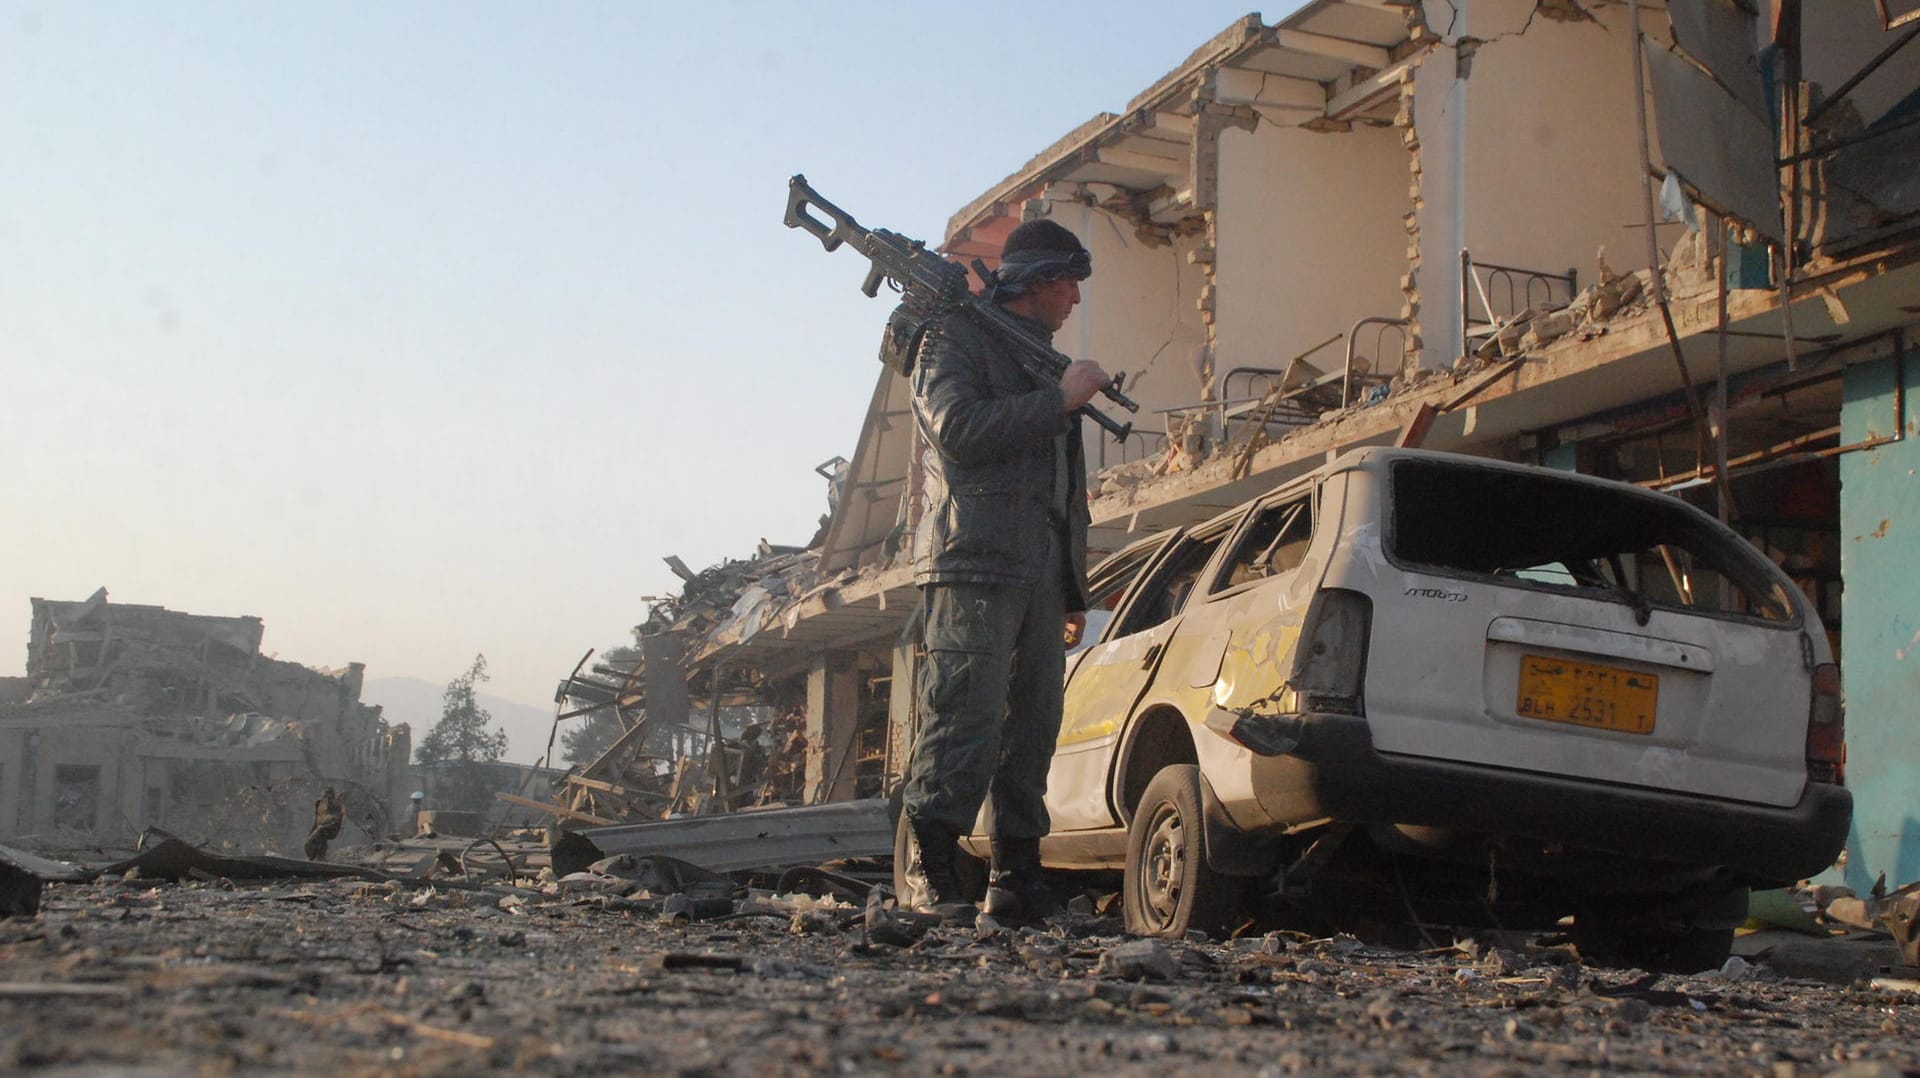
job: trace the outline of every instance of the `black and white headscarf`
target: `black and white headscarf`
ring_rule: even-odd
[[[1017,297],[1026,293],[1033,285],[1061,278],[1083,280],[1091,276],[1091,257],[1084,249],[1071,252],[1039,249],[1032,249],[1005,254],[995,274],[996,279],[991,288],[991,298],[997,300]]]

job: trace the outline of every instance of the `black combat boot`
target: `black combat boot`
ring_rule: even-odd
[[[918,902],[904,905],[912,912],[936,914],[949,920],[970,924],[979,910],[963,896],[956,869],[956,859],[959,855],[958,833],[945,825],[909,815],[909,823],[919,854],[919,882],[925,891]]]
[[[1013,922],[1039,922],[1060,912],[1061,904],[1044,882],[1039,854],[1039,838],[995,838],[992,870],[983,910],[993,918]]]

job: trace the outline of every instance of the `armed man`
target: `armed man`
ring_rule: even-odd
[[[926,894],[918,909],[959,918],[971,914],[956,876],[959,837],[970,831],[983,801],[991,797],[992,872],[984,909],[997,918],[1036,921],[1059,908],[1041,879],[1039,843],[1050,827],[1043,799],[1062,714],[1065,643],[1076,641],[1085,624],[1088,505],[1079,411],[1114,382],[1094,361],[1073,360],[1055,383],[1020,362],[1006,333],[970,306],[940,306],[910,286],[905,307],[932,313],[911,363],[916,421],[926,440],[927,503],[917,539],[916,583],[923,589],[925,662],[917,687],[923,724],[907,772],[903,806],[920,852]],[[998,305],[1026,333],[1048,342],[1080,300],[1079,283],[1091,275],[1091,256],[1070,230],[1042,218],[1014,228],[982,300]]]

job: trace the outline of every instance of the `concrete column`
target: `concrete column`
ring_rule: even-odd
[[[828,651],[813,657],[807,675],[806,725],[807,750],[805,778],[807,801],[813,803],[852,799],[856,785],[851,744],[858,728],[859,686],[860,673],[856,652]]]
[[[1920,789],[1920,717],[1914,706],[1914,686],[1920,683],[1920,583],[1912,571],[1920,559],[1920,422],[1916,422],[1912,398],[1920,368],[1909,330],[1907,354],[1847,368],[1841,414],[1842,444],[1905,433],[1904,440],[1841,456],[1840,540],[1843,583],[1841,664],[1846,704],[1847,778],[1856,802],[1844,882],[1863,895],[1884,872],[1889,889],[1920,879],[1920,810],[1913,791]]]

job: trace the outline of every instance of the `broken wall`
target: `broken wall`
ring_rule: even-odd
[[[1413,90],[1417,164],[1419,281],[1423,366],[1448,366],[1461,354],[1461,249],[1476,260],[1557,275],[1577,269],[1582,285],[1594,279],[1596,250],[1604,246],[1609,264],[1621,273],[1646,267],[1645,214],[1634,92],[1632,33],[1622,8],[1607,8],[1599,18],[1564,21],[1536,13],[1531,0],[1473,0],[1447,40],[1417,69]],[[1643,16],[1648,36],[1663,44],[1671,40],[1664,18]],[[1659,146],[1650,134],[1653,165],[1661,166]]]
[[[1403,301],[1398,279],[1405,270],[1406,235],[1400,218],[1408,206],[1406,156],[1396,129],[1360,126],[1343,133],[1322,133],[1263,121],[1251,132],[1231,127],[1221,134],[1215,312],[1216,380],[1235,367],[1284,368],[1290,358],[1351,328],[1361,317],[1399,317]],[[1344,367],[1344,346],[1337,341],[1312,355],[1306,362],[1328,373]],[[1398,370],[1395,358],[1375,370]]]
[[[89,836],[135,816],[139,806],[127,797],[121,780],[132,762],[124,750],[130,735],[125,714],[95,707],[70,711],[59,716],[56,723],[28,725],[0,720],[0,834],[15,835],[61,830]]]
[[[1155,410],[1194,402],[1202,398],[1206,327],[1195,304],[1205,282],[1204,268],[1188,256],[1205,242],[1198,235],[1175,235],[1166,243],[1152,246],[1140,239],[1131,220],[1087,203],[1110,185],[1064,185],[1054,200],[1027,204],[1028,208],[1066,226],[1089,248],[1095,275],[1082,286],[1082,302],[1054,338],[1054,346],[1072,357],[1094,359],[1110,372],[1127,374],[1125,392],[1142,406],[1131,417],[1098,397],[1093,404],[1124,421],[1130,418],[1142,432],[1158,434],[1164,427]],[[1120,462],[1122,450],[1103,430],[1083,423],[1089,465],[1094,468]],[[1157,448],[1157,443],[1129,442],[1129,457]]]

